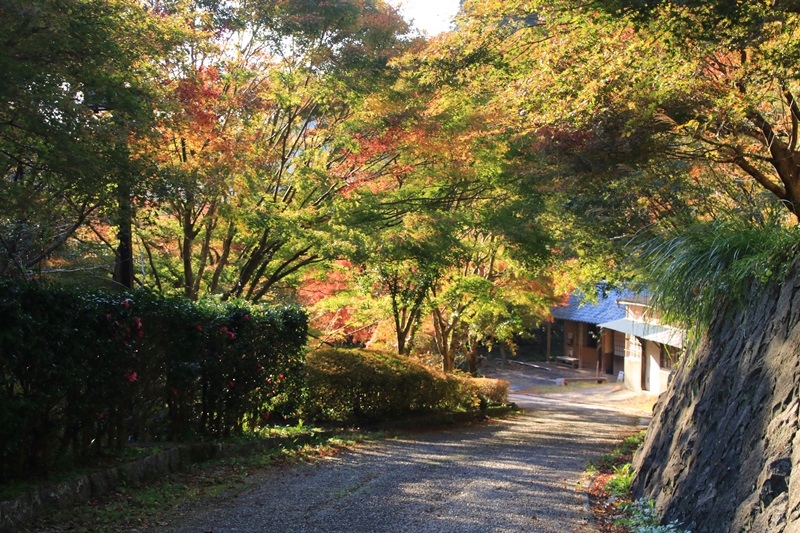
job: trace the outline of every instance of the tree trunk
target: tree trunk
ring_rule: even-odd
[[[478,342],[474,339],[470,339],[469,344],[469,349],[467,352],[467,361],[469,373],[473,376],[478,376],[478,359],[479,355],[478,350]]]
[[[131,187],[124,177],[118,185],[118,246],[116,250],[113,281],[132,291],[134,282],[132,238],[133,208]]]

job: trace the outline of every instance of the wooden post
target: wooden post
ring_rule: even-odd
[[[552,322],[548,321],[546,324],[546,361],[549,362],[551,361],[551,340]]]

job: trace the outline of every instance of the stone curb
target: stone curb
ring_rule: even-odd
[[[141,459],[96,472],[80,475],[70,480],[56,483],[30,491],[13,499],[0,502],[0,533],[16,531],[37,518],[41,513],[51,510],[63,510],[110,493],[122,484],[136,485],[164,477],[169,474],[179,472],[194,464],[209,460],[235,456],[243,456],[269,449],[274,449],[285,443],[307,443],[319,434],[294,437],[275,437],[256,442],[241,444],[202,443],[182,444]]]

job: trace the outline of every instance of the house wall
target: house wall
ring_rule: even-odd
[[[614,332],[611,330],[603,330],[601,334],[600,347],[601,345],[602,360],[601,373],[615,375],[614,356]]]
[[[659,345],[651,341],[645,341],[645,347],[647,362],[647,367],[646,371],[648,376],[647,385],[645,390],[657,394],[662,392],[661,385],[661,370],[660,366],[661,354],[661,349]]]
[[[670,377],[672,370],[670,369],[666,369],[660,368],[660,381],[658,393],[660,394],[667,391]]]
[[[640,321],[647,321],[647,317],[645,316],[647,312],[647,307],[643,305],[629,304],[625,306],[626,318],[633,320]]]
[[[577,357],[578,350],[577,348],[579,336],[579,323],[569,320],[564,320],[564,349],[563,354],[567,357]]]
[[[642,391],[642,346],[638,339],[632,335],[625,335],[624,379],[624,384],[625,388],[635,391]]]
[[[574,357],[578,359],[580,368],[589,369],[596,369],[598,351],[596,346],[590,346],[588,342],[588,335],[591,325],[575,321],[565,320],[564,327],[564,355],[570,357]]]
[[[659,344],[651,341],[644,341],[644,359],[642,355],[642,345],[638,338],[631,335],[625,335],[624,382],[625,388],[639,392],[647,392],[655,394],[660,394],[667,390],[671,367]]]
[[[625,334],[617,331],[613,331],[614,353],[614,375],[618,377],[620,371],[625,372],[625,360],[626,338]],[[624,383],[624,374],[622,380]]]

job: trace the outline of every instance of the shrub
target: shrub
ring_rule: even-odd
[[[404,417],[417,414],[450,411],[478,411],[483,404],[504,402],[508,387],[508,382],[486,379],[479,380],[459,375],[448,375],[406,357],[372,351],[349,349],[324,349],[308,354],[307,362],[309,396],[305,408],[306,416],[319,421],[374,421]]]
[[[59,460],[80,460],[120,448],[128,441],[177,440],[222,436],[241,431],[245,424],[256,425],[269,416],[287,417],[297,409],[304,389],[303,362],[307,323],[305,313],[293,308],[269,309],[240,302],[222,303],[213,300],[197,304],[182,299],[164,298],[148,294],[89,291],[30,283],[0,282],[0,313],[4,317],[0,337],[0,477],[7,478],[49,469]]]
[[[773,213],[758,222],[736,217],[720,217],[708,222],[697,222],[687,227],[681,226],[639,244],[638,249],[642,272],[646,273],[640,288],[651,291],[652,297],[650,304],[664,313],[662,319],[685,326],[690,334],[690,341],[696,344],[720,308],[740,306],[749,299],[755,280],[765,286],[782,281],[800,251],[800,233],[795,225],[787,224],[782,208],[780,213]]]

